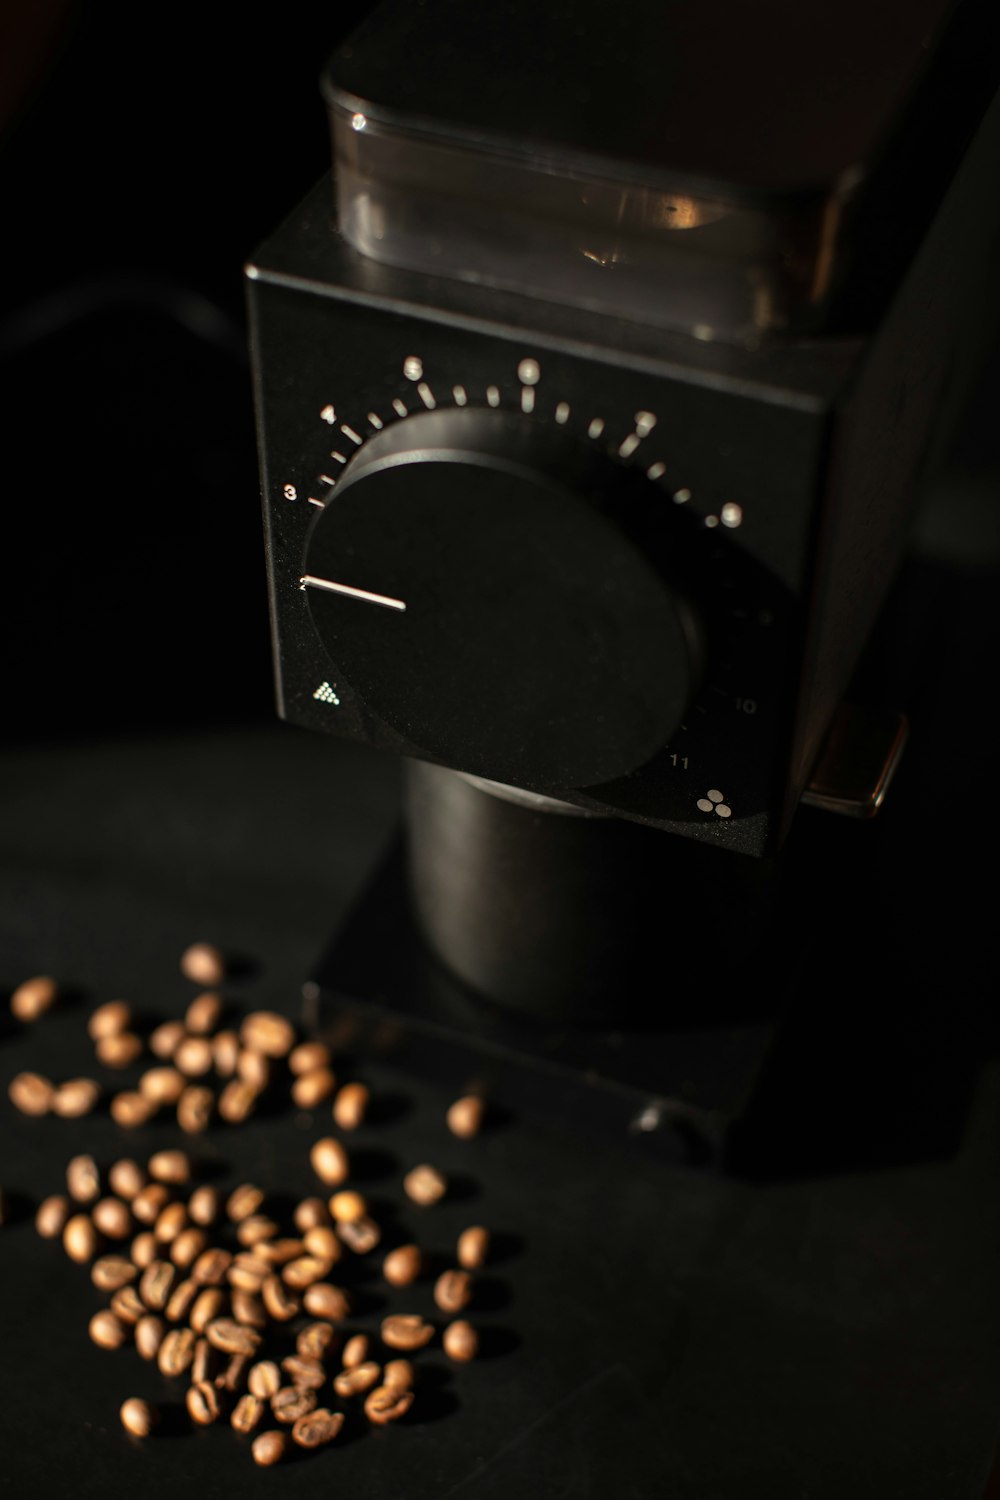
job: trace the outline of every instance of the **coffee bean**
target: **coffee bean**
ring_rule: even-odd
[[[133,1328],[146,1313],[146,1309],[135,1287],[131,1285],[126,1285],[117,1289],[111,1299],[111,1310],[123,1323]]]
[[[398,1420],[406,1414],[412,1405],[414,1397],[412,1390],[402,1390],[397,1387],[381,1386],[372,1391],[366,1399],[364,1406],[365,1415],[373,1425],[383,1425]]]
[[[146,1231],[137,1235],[131,1244],[129,1254],[134,1264],[141,1270],[146,1269],[157,1256],[158,1247],[154,1236],[151,1231]]]
[[[213,1349],[206,1338],[200,1337],[196,1339],[191,1369],[191,1383],[195,1384],[212,1379],[220,1358],[219,1352]]]
[[[174,1328],[166,1334],[160,1346],[157,1357],[158,1368],[162,1374],[168,1377],[177,1377],[189,1369],[193,1362],[196,1339],[195,1333],[189,1328]]]
[[[150,1176],[157,1181],[172,1186],[184,1186],[191,1180],[192,1172],[191,1160],[187,1152],[179,1149],[169,1149],[156,1152],[150,1157],[147,1165]]]
[[[52,1008],[59,996],[58,987],[55,980],[49,976],[36,976],[22,982],[12,993],[10,999],[10,1009],[16,1019],[31,1024]]]
[[[227,1353],[252,1356],[260,1345],[261,1339],[259,1332],[237,1322],[234,1318],[221,1317],[209,1322],[204,1331],[206,1336],[213,1347],[220,1349]]]
[[[245,1380],[250,1361],[248,1356],[237,1354],[230,1357],[224,1370],[215,1380],[216,1387],[230,1394],[236,1394],[241,1390]]]
[[[239,1222],[236,1232],[237,1238],[241,1245],[252,1248],[256,1245],[275,1238],[279,1231],[279,1224],[265,1215],[257,1214],[252,1214]]]
[[[381,1228],[367,1215],[355,1220],[339,1223],[337,1232],[342,1243],[356,1255],[366,1255],[377,1247],[381,1239]]]
[[[322,1359],[336,1347],[339,1336],[328,1321],[315,1321],[300,1330],[296,1337],[296,1351],[301,1356],[312,1359]]]
[[[351,1190],[343,1190],[332,1195],[329,1201],[330,1212],[337,1224],[356,1222],[367,1214],[368,1206],[364,1197],[358,1192]]]
[[[206,1426],[216,1422],[221,1414],[221,1404],[218,1392],[212,1382],[204,1381],[188,1387],[185,1398],[186,1406],[191,1419],[198,1425]]]
[[[280,1278],[274,1274],[270,1274],[264,1281],[261,1288],[261,1294],[264,1305],[270,1316],[280,1322],[286,1322],[298,1315],[301,1307],[300,1300],[286,1289]],[[322,1310],[310,1306],[308,1300],[316,1287],[310,1287],[306,1294],[306,1307],[315,1316],[324,1317],[329,1315]]]
[[[296,1290],[302,1290],[322,1280],[331,1269],[331,1262],[307,1254],[288,1263],[282,1270],[282,1278],[286,1284]]]
[[[386,1256],[382,1265],[382,1275],[386,1281],[395,1286],[409,1285],[423,1273],[423,1254],[416,1244],[407,1244],[390,1251]]]
[[[345,1370],[350,1370],[366,1362],[369,1349],[369,1338],[363,1334],[358,1334],[351,1337],[344,1346],[342,1357],[342,1365]]]
[[[108,1171],[108,1182],[113,1192],[120,1198],[130,1202],[146,1184],[146,1174],[136,1161],[124,1157],[115,1162]]]
[[[237,1321],[258,1330],[265,1330],[268,1325],[268,1315],[261,1299],[253,1294],[238,1288],[234,1288],[231,1295],[232,1312]]]
[[[200,1284],[207,1286],[217,1286],[224,1282],[233,1261],[232,1253],[221,1247],[211,1247],[202,1253],[191,1268],[191,1277]]]
[[[82,1213],[69,1218],[64,1226],[62,1238],[65,1251],[72,1261],[82,1264],[92,1260],[98,1248],[98,1235],[90,1218]]]
[[[158,1241],[162,1244],[170,1244],[187,1225],[188,1217],[186,1205],[180,1202],[173,1202],[166,1205],[156,1219],[154,1226],[154,1233]]]
[[[450,1314],[460,1311],[468,1306],[472,1296],[472,1279],[468,1272],[463,1270],[446,1270],[437,1279],[434,1289],[434,1301],[442,1311]]]
[[[330,1218],[326,1203],[322,1198],[312,1197],[301,1200],[294,1211],[293,1218],[296,1228],[303,1234],[316,1227],[327,1227],[330,1223]]]
[[[103,1349],[118,1349],[128,1340],[128,1328],[112,1311],[105,1309],[94,1314],[89,1323],[89,1333],[93,1342]]]
[[[204,1333],[208,1325],[224,1315],[226,1304],[226,1294],[218,1287],[212,1286],[200,1292],[190,1310],[189,1321],[193,1329],[198,1333]]]
[[[447,1110],[446,1119],[449,1130],[457,1137],[466,1139],[475,1137],[480,1132],[485,1112],[485,1102],[477,1095],[467,1095],[455,1101]]]
[[[116,1291],[134,1281],[138,1273],[132,1261],[121,1255],[106,1255],[95,1261],[91,1270],[91,1279],[96,1288],[106,1291]]]
[[[303,1298],[303,1304],[307,1312],[314,1318],[335,1322],[343,1321],[349,1316],[351,1305],[349,1296],[343,1288],[328,1283],[318,1282],[306,1289]]]
[[[276,1420],[290,1426],[301,1417],[310,1413],[316,1408],[317,1398],[314,1391],[293,1386],[284,1386],[277,1391],[271,1399],[271,1410]]]
[[[262,1361],[253,1365],[248,1372],[248,1387],[251,1393],[262,1399],[270,1399],[281,1387],[281,1373],[277,1364],[273,1361]]]
[[[275,1058],[285,1058],[295,1044],[295,1029],[286,1018],[273,1011],[258,1011],[250,1014],[245,1018],[240,1029],[240,1035],[244,1046],[250,1050]]]
[[[414,1168],[405,1176],[403,1184],[407,1196],[415,1203],[421,1206],[429,1206],[435,1204],[445,1195],[447,1187],[446,1181],[442,1174],[430,1165],[422,1164]]]
[[[292,1438],[295,1443],[305,1448],[310,1449],[325,1445],[337,1437],[345,1419],[342,1413],[334,1413],[325,1408],[318,1408],[312,1412],[298,1418],[292,1426]]]
[[[442,1345],[447,1356],[457,1362],[467,1362],[473,1359],[478,1351],[478,1336],[471,1324],[464,1320],[450,1323],[445,1329],[442,1338]]]
[[[108,1238],[121,1240],[127,1238],[132,1228],[132,1217],[126,1204],[116,1197],[105,1197],[94,1205],[92,1212],[93,1221],[98,1230]]]
[[[186,1086],[184,1075],[175,1067],[164,1065],[147,1069],[140,1077],[138,1086],[140,1093],[158,1107],[176,1105]]]
[[[163,1183],[148,1183],[133,1198],[131,1204],[132,1213],[139,1222],[154,1226],[170,1199],[169,1189]]]
[[[132,1023],[132,1010],[127,1002],[120,1000],[113,1000],[98,1006],[90,1015],[87,1025],[88,1034],[95,1042],[108,1037],[118,1035],[128,1030]]]
[[[469,1226],[459,1237],[457,1245],[457,1258],[463,1269],[474,1270],[480,1268],[485,1262],[489,1253],[490,1241],[489,1231],[481,1226]]]
[[[94,1158],[88,1155],[80,1155],[71,1159],[66,1168],[66,1181],[70,1194],[77,1202],[86,1204],[96,1202],[101,1192],[100,1173]]]
[[[218,1103],[218,1111],[221,1118],[229,1124],[240,1124],[250,1117],[256,1107],[260,1092],[257,1088],[241,1079],[232,1079],[222,1090]]]
[[[178,1100],[177,1109],[177,1123],[187,1134],[198,1134],[207,1129],[211,1119],[215,1101],[214,1093],[211,1088],[192,1085],[185,1089]]]
[[[272,1076],[272,1061],[262,1053],[246,1048],[241,1048],[236,1059],[236,1073],[238,1080],[254,1090],[258,1095],[266,1090],[270,1084]]]
[[[128,1129],[140,1127],[151,1119],[156,1109],[156,1104],[137,1091],[126,1090],[118,1093],[112,1097],[109,1107],[112,1117],[119,1126]]]
[[[341,1372],[333,1378],[333,1387],[337,1395],[345,1399],[367,1392],[379,1384],[381,1377],[381,1367],[375,1362],[366,1361]]]
[[[43,1200],[37,1210],[34,1223],[37,1232],[42,1238],[52,1239],[61,1235],[71,1211],[70,1199],[63,1195],[51,1195]]]
[[[195,1224],[205,1227],[210,1227],[216,1223],[220,1212],[220,1197],[218,1191],[213,1187],[205,1185],[196,1189],[191,1195],[188,1202],[189,1217]]]
[[[180,1269],[189,1269],[204,1251],[208,1243],[208,1234],[200,1228],[189,1227],[182,1230],[172,1242],[170,1250],[171,1258]]]
[[[8,1087],[8,1095],[12,1103],[21,1113],[32,1116],[40,1116],[49,1113],[55,1091],[54,1086],[50,1080],[42,1075],[32,1072],[21,1072],[12,1079]]]
[[[435,1328],[418,1315],[393,1314],[382,1320],[381,1329],[382,1342],[391,1348],[409,1352],[426,1346],[434,1337]]]
[[[332,1060],[330,1050],[325,1044],[317,1042],[304,1042],[295,1047],[289,1055],[288,1064],[292,1073],[297,1076],[303,1076],[311,1072],[329,1068]]]
[[[96,1043],[95,1051],[98,1061],[105,1067],[112,1069],[123,1069],[130,1066],[143,1054],[143,1043],[140,1037],[130,1031],[101,1038]]]
[[[180,968],[184,977],[199,985],[210,988],[220,985],[226,975],[226,962],[222,950],[216,946],[202,940],[187,947],[181,955]]]
[[[342,1258],[343,1248],[335,1231],[327,1225],[318,1225],[306,1231],[303,1240],[304,1249],[310,1254],[326,1260],[331,1266],[335,1264]]]
[[[334,1121],[341,1130],[354,1130],[360,1126],[366,1115],[370,1097],[368,1087],[358,1082],[348,1082],[342,1086],[333,1104],[332,1113]]]
[[[230,1194],[226,1204],[226,1211],[230,1221],[239,1222],[256,1213],[264,1201],[264,1192],[254,1184],[242,1184]]]
[[[200,1294],[200,1289],[197,1283],[188,1278],[177,1284],[172,1292],[165,1309],[167,1319],[171,1322],[181,1322],[188,1316],[195,1302]]]
[[[171,1020],[163,1023],[154,1030],[149,1039],[150,1050],[158,1057],[168,1060],[172,1057],[175,1050],[186,1034],[185,1028],[182,1022],[175,1020]]]
[[[330,1068],[317,1068],[299,1075],[293,1083],[291,1092],[293,1101],[297,1108],[304,1110],[311,1110],[331,1096],[336,1086],[336,1076]]]
[[[168,1262],[155,1259],[143,1272],[139,1282],[139,1292],[145,1304],[150,1310],[158,1312],[164,1309],[172,1291],[176,1277],[176,1268]]]
[[[281,1363],[282,1370],[293,1385],[306,1389],[320,1389],[326,1381],[326,1370],[320,1359],[297,1354],[285,1357]]]
[[[261,1291],[265,1281],[273,1274],[271,1266],[257,1248],[252,1252],[244,1252],[237,1255],[228,1271],[227,1276],[231,1285],[255,1294]]]
[[[144,1360],[151,1361],[155,1359],[167,1330],[165,1322],[156,1315],[148,1314],[138,1320],[134,1327],[134,1338],[136,1350]]]
[[[186,1078],[202,1078],[212,1070],[214,1061],[211,1043],[206,1038],[198,1036],[186,1036],[178,1045],[173,1056],[173,1064]]]
[[[403,1359],[398,1359],[387,1362],[383,1371],[383,1383],[386,1388],[400,1390],[410,1390],[415,1382],[415,1372],[414,1367],[410,1361]]]
[[[209,1035],[217,1029],[223,1010],[223,1003],[221,997],[213,991],[207,990],[195,998],[189,1005],[185,1013],[185,1023],[188,1031],[195,1035]]]
[[[58,1086],[53,1093],[50,1106],[52,1111],[60,1117],[74,1119],[83,1117],[91,1113],[100,1099],[102,1091],[100,1084],[92,1078],[82,1077],[69,1080]]]
[[[120,1419],[124,1428],[135,1437],[144,1438],[154,1431],[159,1421],[159,1412],[150,1403],[139,1398],[128,1398],[120,1407]]]
[[[306,1247],[303,1240],[292,1238],[284,1238],[276,1240],[260,1242],[254,1248],[254,1256],[266,1262],[271,1269],[279,1268],[298,1258],[305,1253]]]
[[[349,1162],[347,1154],[340,1142],[328,1136],[315,1142],[310,1152],[310,1159],[313,1169],[322,1182],[329,1186],[338,1186],[349,1177]]]
[[[270,1466],[280,1461],[285,1455],[288,1445],[288,1439],[286,1434],[278,1431],[270,1431],[259,1435],[253,1442],[251,1450],[254,1461],[261,1466]]]
[[[247,1434],[255,1430],[259,1425],[264,1416],[266,1408],[264,1403],[259,1397],[252,1394],[244,1394],[237,1403],[230,1418],[232,1429],[242,1434]]]
[[[213,1061],[216,1073],[220,1078],[231,1079],[236,1072],[240,1048],[238,1035],[234,1030],[224,1030],[217,1033],[212,1040]]]

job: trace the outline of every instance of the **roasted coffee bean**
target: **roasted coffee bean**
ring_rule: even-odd
[[[170,1377],[176,1377],[186,1372],[193,1363],[196,1335],[190,1328],[174,1328],[166,1334],[160,1346],[157,1357],[158,1368],[163,1375]]]
[[[311,1359],[321,1360],[335,1348],[339,1337],[331,1324],[324,1321],[317,1321],[309,1324],[296,1335],[296,1351],[300,1356]]]
[[[401,1390],[408,1390],[412,1388],[415,1380],[415,1372],[414,1367],[410,1361],[403,1359],[398,1359],[387,1362],[383,1371],[383,1383],[386,1388]]]
[[[71,1159],[66,1168],[66,1181],[71,1197],[80,1203],[86,1204],[96,1202],[101,1193],[100,1173],[94,1158],[88,1155],[80,1155]]]
[[[434,1337],[435,1328],[418,1315],[393,1314],[385,1318],[381,1325],[381,1337],[384,1344],[391,1348],[409,1352],[426,1346]]]
[[[156,1110],[156,1104],[137,1091],[126,1090],[112,1096],[109,1107],[112,1117],[117,1124],[126,1129],[137,1128],[149,1122]]]
[[[239,1222],[256,1213],[264,1201],[264,1192],[254,1184],[241,1184],[229,1196],[226,1203],[226,1214],[232,1222]]]
[[[321,1360],[297,1354],[285,1357],[280,1364],[287,1379],[295,1386],[306,1389],[320,1389],[326,1381],[326,1370]]]
[[[200,1292],[192,1306],[189,1316],[189,1321],[193,1329],[199,1333],[204,1333],[210,1323],[223,1316],[226,1306],[226,1295],[219,1287],[211,1286]]]
[[[238,1224],[236,1235],[241,1245],[251,1248],[258,1244],[275,1238],[279,1231],[279,1224],[265,1215],[257,1214],[251,1214]]]
[[[318,1068],[300,1075],[293,1081],[291,1093],[293,1101],[297,1108],[304,1110],[312,1110],[331,1096],[336,1086],[336,1076],[330,1068]]]
[[[248,1388],[252,1394],[262,1399],[270,1399],[281,1387],[281,1373],[277,1364],[273,1361],[262,1361],[253,1365],[248,1372]]]
[[[230,1079],[236,1072],[240,1048],[238,1034],[233,1030],[224,1030],[217,1033],[212,1040],[213,1059],[216,1073],[219,1077]]]
[[[170,1255],[175,1264],[182,1269],[189,1269],[205,1250],[208,1243],[208,1234],[200,1228],[189,1227],[182,1230],[173,1241],[170,1248]]]
[[[442,1336],[442,1345],[447,1356],[457,1362],[467,1362],[474,1358],[478,1350],[478,1336],[471,1324],[464,1320],[451,1322],[445,1329]]]
[[[300,1300],[287,1289],[277,1275],[271,1274],[264,1281],[261,1288],[261,1294],[264,1305],[269,1315],[278,1322],[286,1322],[298,1315],[301,1307]],[[325,1312],[309,1306],[308,1299],[315,1288],[311,1286],[306,1294],[308,1310],[316,1316],[328,1316]]]
[[[352,1130],[358,1128],[363,1121],[367,1112],[370,1094],[366,1086],[358,1082],[349,1082],[342,1086],[333,1104],[332,1113],[334,1121],[341,1130]]]
[[[125,1324],[133,1328],[146,1314],[147,1310],[134,1286],[126,1284],[115,1291],[111,1301],[111,1311]]]
[[[217,1350],[213,1349],[206,1338],[198,1337],[195,1343],[191,1369],[191,1383],[193,1384],[212,1379],[221,1356]]]
[[[259,1242],[252,1251],[256,1257],[266,1262],[271,1269],[279,1268],[298,1258],[305,1253],[306,1248],[303,1240],[290,1238]]]
[[[302,1242],[307,1253],[326,1260],[331,1266],[335,1264],[342,1258],[343,1248],[335,1230],[327,1225],[319,1225],[306,1231]]]
[[[98,1235],[90,1218],[82,1213],[69,1218],[64,1227],[62,1236],[63,1246],[70,1259],[81,1264],[88,1262],[94,1258],[98,1247]]]
[[[281,1273],[282,1277],[286,1284],[296,1290],[302,1290],[324,1279],[332,1267],[329,1261],[308,1255],[297,1258],[285,1265]]]
[[[342,1357],[342,1363],[345,1370],[352,1369],[366,1362],[369,1349],[369,1338],[363,1334],[358,1334],[351,1337],[344,1346]]]
[[[188,1216],[186,1205],[180,1202],[173,1202],[166,1205],[156,1219],[154,1226],[154,1233],[159,1243],[170,1243],[187,1226]]]
[[[132,1011],[130,1005],[122,1000],[113,1000],[98,1006],[90,1015],[87,1025],[88,1034],[95,1042],[108,1037],[118,1035],[128,1030],[132,1023]]]
[[[376,1362],[366,1361],[342,1371],[333,1379],[333,1387],[337,1395],[344,1399],[367,1392],[379,1384],[381,1377],[381,1368]]]
[[[128,1328],[112,1311],[105,1309],[94,1314],[89,1323],[89,1333],[93,1342],[103,1349],[119,1349],[128,1339]]]
[[[321,1069],[329,1068],[332,1060],[330,1050],[325,1044],[317,1042],[304,1042],[295,1047],[288,1056],[288,1065],[293,1075],[300,1076]]]
[[[155,1237],[151,1231],[146,1231],[141,1233],[132,1241],[129,1253],[133,1262],[139,1270],[145,1270],[157,1256],[157,1245]]]
[[[122,1199],[131,1202],[146,1184],[147,1179],[146,1174],[137,1162],[127,1157],[114,1162],[108,1172],[108,1182],[113,1193]]]
[[[101,1290],[113,1292],[133,1282],[138,1274],[136,1266],[126,1257],[119,1255],[106,1255],[95,1261],[91,1270],[91,1278],[94,1286]]]
[[[188,1202],[189,1216],[193,1223],[206,1228],[216,1224],[220,1211],[220,1198],[217,1190],[213,1187],[207,1185],[197,1188],[191,1195]]]
[[[143,1054],[143,1043],[140,1037],[130,1031],[101,1038],[96,1042],[95,1051],[98,1061],[105,1067],[112,1069],[123,1069],[130,1066]]]
[[[272,1079],[272,1061],[261,1053],[242,1047],[237,1055],[236,1070],[237,1079],[260,1095],[267,1089]]]
[[[253,1113],[261,1092],[251,1084],[241,1079],[231,1079],[222,1090],[218,1103],[218,1111],[221,1118],[229,1124],[242,1124]]]
[[[489,1253],[490,1241],[489,1231],[481,1226],[469,1226],[459,1237],[457,1245],[457,1258],[463,1269],[472,1270],[480,1268],[485,1262]]]
[[[126,1399],[120,1409],[120,1419],[124,1428],[135,1437],[144,1438],[154,1431],[159,1421],[159,1412],[149,1402],[135,1397]]]
[[[468,1272],[463,1270],[446,1270],[437,1279],[434,1289],[434,1301],[440,1309],[449,1314],[461,1311],[468,1306],[472,1296],[472,1279]]]
[[[326,1137],[315,1142],[310,1152],[310,1159],[313,1169],[322,1182],[329,1186],[338,1186],[349,1177],[349,1162],[347,1153],[341,1143],[332,1137]]]
[[[96,1106],[101,1096],[102,1090],[100,1084],[92,1078],[82,1077],[66,1081],[56,1088],[51,1100],[51,1110],[60,1117],[74,1119],[89,1115]]]
[[[416,1244],[408,1244],[396,1248],[387,1254],[382,1265],[382,1275],[386,1281],[395,1286],[402,1286],[410,1284],[422,1274],[424,1261],[423,1254]]]
[[[50,1111],[55,1091],[54,1085],[49,1079],[35,1072],[21,1072],[12,1079],[8,1087],[8,1095],[12,1103],[21,1113],[32,1116],[42,1116]]]
[[[368,1207],[365,1198],[358,1192],[351,1190],[343,1190],[332,1195],[329,1201],[330,1212],[337,1224],[355,1222],[367,1215]]]
[[[198,1134],[207,1129],[210,1123],[215,1102],[215,1097],[212,1089],[201,1086],[188,1086],[180,1096],[177,1106],[177,1123],[187,1134]]]
[[[134,1216],[139,1222],[148,1225],[155,1225],[170,1199],[170,1192],[166,1185],[154,1182],[146,1185],[132,1198],[131,1209]]]
[[[314,1318],[335,1322],[345,1320],[350,1315],[351,1303],[348,1293],[342,1288],[333,1284],[318,1282],[307,1288],[303,1297],[303,1304],[307,1312]]]
[[[167,1149],[156,1152],[150,1157],[147,1165],[150,1176],[157,1181],[172,1186],[184,1186],[192,1179],[192,1165],[188,1153],[179,1149]]]
[[[35,1217],[35,1229],[42,1238],[52,1239],[60,1236],[70,1215],[71,1205],[69,1198],[63,1195],[51,1195],[43,1200],[37,1210]]]
[[[227,1317],[219,1317],[208,1323],[204,1331],[206,1336],[213,1347],[220,1349],[227,1353],[252,1356],[260,1345],[261,1338],[258,1332]]]
[[[414,1168],[405,1176],[403,1184],[407,1196],[415,1203],[421,1206],[429,1206],[438,1202],[446,1193],[447,1185],[444,1176],[431,1165],[421,1164]]]
[[[10,999],[10,1009],[15,1018],[27,1024],[36,1021],[54,1005],[58,997],[59,991],[55,980],[48,976],[36,976],[22,982],[12,993]]]
[[[254,1439],[251,1450],[254,1461],[261,1466],[270,1466],[278,1462],[285,1456],[288,1446],[288,1438],[286,1434],[278,1431],[267,1431]]]
[[[155,1259],[143,1272],[139,1282],[139,1293],[147,1307],[156,1312],[163,1311],[168,1301],[176,1281],[176,1269],[171,1263]]]
[[[224,1370],[215,1380],[216,1387],[230,1394],[236,1394],[241,1390],[245,1380],[250,1361],[248,1356],[236,1354],[230,1357]]]
[[[260,1292],[265,1281],[273,1274],[271,1265],[258,1250],[237,1254],[227,1273],[227,1278],[232,1286],[254,1293]]]
[[[200,1284],[207,1286],[217,1286],[223,1283],[233,1262],[232,1253],[221,1247],[211,1247],[202,1253],[191,1268],[191,1277]]]
[[[150,1361],[155,1359],[167,1330],[167,1324],[156,1315],[148,1314],[138,1320],[134,1327],[134,1339],[136,1350],[143,1359]]]
[[[232,1313],[238,1322],[259,1330],[265,1330],[268,1325],[268,1315],[261,1299],[253,1294],[238,1288],[234,1288],[231,1295]]]
[[[171,1322],[181,1322],[188,1316],[195,1302],[200,1294],[200,1289],[197,1283],[188,1278],[177,1284],[171,1294],[165,1309],[167,1319]]]
[[[295,1028],[286,1018],[273,1011],[258,1011],[250,1014],[245,1018],[240,1029],[241,1040],[245,1048],[273,1058],[285,1058],[295,1044]]]
[[[322,1198],[312,1197],[301,1200],[294,1211],[293,1218],[296,1229],[303,1234],[316,1227],[328,1227],[330,1223],[330,1217],[326,1203]]]
[[[255,1430],[259,1425],[265,1414],[266,1409],[265,1404],[259,1397],[249,1393],[242,1396],[235,1406],[230,1419],[233,1429],[242,1434],[247,1434]]]
[[[289,1426],[301,1417],[310,1413],[316,1408],[317,1398],[313,1390],[288,1385],[278,1390],[271,1399],[271,1410],[276,1420]]]
[[[185,1013],[185,1023],[188,1031],[195,1035],[207,1036],[216,1030],[222,1015],[223,1003],[220,994],[207,990],[195,998],[188,1007]]]
[[[310,1449],[325,1445],[334,1439],[340,1431],[344,1421],[343,1413],[334,1413],[325,1408],[318,1408],[312,1412],[298,1418],[292,1426],[292,1438],[295,1443],[305,1448]]]
[[[189,946],[181,955],[180,968],[184,977],[195,983],[212,989],[221,984],[226,974],[226,961],[222,950],[215,946],[202,940]]]
[[[381,1386],[372,1391],[365,1400],[364,1409],[366,1417],[373,1425],[382,1425],[398,1420],[406,1414],[412,1405],[414,1397],[412,1390],[402,1390],[397,1387]]]
[[[457,1137],[466,1139],[475,1137],[480,1131],[485,1113],[485,1104],[482,1098],[475,1095],[467,1095],[455,1101],[447,1110],[446,1119],[449,1130]]]
[[[199,1425],[206,1426],[216,1422],[221,1414],[221,1403],[219,1395],[213,1383],[204,1381],[190,1386],[186,1392],[185,1401],[188,1412],[192,1420]]]
[[[206,1038],[198,1036],[186,1036],[178,1045],[173,1056],[173,1065],[187,1078],[201,1078],[211,1072],[214,1064],[213,1050],[211,1044]]]
[[[132,1216],[126,1204],[116,1197],[107,1197],[97,1201],[92,1210],[93,1222],[98,1230],[108,1238],[120,1240],[128,1237],[132,1229]]]
[[[186,1087],[186,1081],[184,1076],[176,1067],[164,1065],[148,1069],[140,1077],[138,1087],[140,1092],[156,1106],[166,1106],[175,1105]]]
[[[381,1229],[374,1220],[366,1215],[356,1220],[340,1223],[337,1230],[338,1236],[344,1245],[356,1255],[366,1255],[377,1247],[381,1239]]]
[[[150,1050],[158,1057],[169,1060],[179,1044],[184,1038],[186,1034],[185,1028],[182,1022],[175,1020],[171,1020],[163,1023],[154,1030],[149,1039]]]

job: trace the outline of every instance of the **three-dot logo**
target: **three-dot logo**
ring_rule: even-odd
[[[707,796],[697,800],[697,806],[700,811],[724,818],[731,817],[732,809],[725,803],[723,793],[717,789],[712,789],[707,792]]]

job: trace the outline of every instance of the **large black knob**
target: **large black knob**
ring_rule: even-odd
[[[303,574],[313,619],[338,673],[375,712],[429,758],[497,780],[541,789],[581,787],[618,777],[643,764],[671,738],[697,683],[698,631],[690,606],[673,585],[679,563],[660,491],[564,434],[498,412],[449,410],[412,416],[368,441],[345,472],[310,533]]]

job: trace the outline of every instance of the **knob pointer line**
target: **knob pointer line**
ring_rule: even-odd
[[[312,587],[369,602],[405,613],[406,605],[404,601],[348,585],[321,578],[313,575],[303,575],[300,579],[300,589]]]

